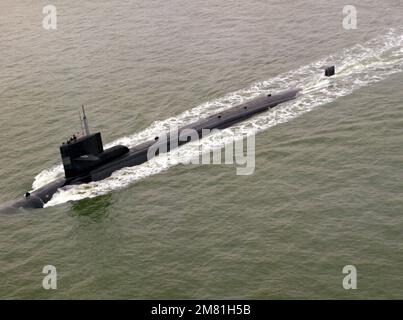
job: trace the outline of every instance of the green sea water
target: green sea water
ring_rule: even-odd
[[[193,1],[139,1],[55,2],[58,14],[58,30],[44,30],[42,9],[48,2],[3,0],[0,7],[0,202],[6,202],[60,175],[58,144],[79,128],[77,112],[82,104],[86,105],[92,131],[102,131],[104,142],[135,144],[165,128],[168,123],[185,124],[264,92],[285,89],[291,84],[302,88],[306,97],[254,118],[237,127],[241,129],[257,128],[255,173],[248,176],[238,176],[233,165],[146,165],[118,173],[106,181],[61,191],[45,209],[12,214],[0,213],[0,299],[149,299],[164,298],[315,299],[402,298],[403,294],[403,90],[403,7],[400,1],[361,1],[357,4],[358,30],[343,30],[343,1]],[[342,286],[344,265],[354,265],[357,270],[357,290],[345,290]],[[57,290],[43,290],[44,265],[55,265],[58,275]],[[316,77],[323,64],[335,63],[340,74],[328,81]],[[195,154],[190,146],[179,158]]]

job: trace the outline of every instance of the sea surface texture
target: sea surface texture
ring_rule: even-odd
[[[10,201],[63,175],[58,146],[80,127],[78,112],[84,103],[92,132],[101,131],[106,146],[118,144],[133,146],[169,129],[171,125],[183,126],[259,96],[297,87],[304,93],[296,99],[248,120],[137,167],[120,170],[106,180],[59,190],[44,209],[0,214],[0,298],[41,299],[155,299],[160,298],[183,299],[316,299],[403,298],[403,2],[396,0],[356,1],[358,29],[345,29],[343,25],[345,1],[306,0],[190,1],[135,0],[63,1],[1,0],[0,8],[0,203]],[[219,150],[234,137],[239,140],[256,134],[255,170],[252,175],[238,176],[235,165],[197,165],[188,163],[200,155],[200,150]],[[57,30],[44,30],[42,9],[49,4],[57,8]],[[351,264],[357,269],[357,290],[346,290],[343,286],[343,267]],[[57,290],[45,290],[42,284],[46,264],[57,268]],[[328,79],[323,76],[323,66],[336,65],[337,76]]]

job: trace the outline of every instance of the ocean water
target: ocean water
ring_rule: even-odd
[[[103,181],[60,190],[43,209],[12,214],[0,214],[0,298],[47,299],[121,298],[142,299],[169,298],[312,299],[403,298],[403,218],[402,214],[403,108],[403,4],[400,0],[357,2],[358,30],[346,30],[342,27],[344,1],[210,1],[99,1],[90,3],[53,1],[58,13],[58,30],[44,30],[42,9],[49,1],[3,1],[0,5],[0,146],[0,202],[6,202],[42,185],[63,174],[58,153],[59,143],[80,128],[77,114],[81,105],[85,103],[92,130],[100,130],[107,145],[122,144],[132,146],[166,130],[171,125],[185,125],[263,94],[298,86],[304,92],[299,98],[193,144],[182,147],[170,155],[137,167],[124,169]],[[232,165],[188,165],[188,161],[199,155],[199,148],[220,149],[234,133],[238,140],[256,133],[256,167],[253,175],[239,176]],[[58,273],[58,290],[43,290],[42,267],[54,264]],[[344,265],[354,265],[357,269],[358,289],[343,289]],[[322,76],[323,65],[337,65],[337,75],[329,80]]]

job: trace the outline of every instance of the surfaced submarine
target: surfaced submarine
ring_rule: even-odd
[[[155,145],[166,143],[167,147],[165,148],[167,152],[173,148],[187,143],[189,139],[180,139],[185,133],[187,129],[192,129],[201,137],[203,129],[223,129],[242,121],[258,113],[263,112],[289,100],[295,99],[300,90],[296,89],[273,95],[264,95],[251,101],[228,110],[191,124],[178,130],[178,135],[173,137],[179,141],[166,141],[158,136],[151,140],[135,146],[131,149],[122,145],[117,145],[108,149],[104,149],[100,132],[90,134],[88,123],[84,108],[82,112],[83,135],[79,137],[75,135],[61,145],[60,150],[65,176],[54,181],[32,192],[28,192],[20,199],[6,207],[17,209],[42,208],[50,200],[57,190],[66,186],[87,183],[104,179],[108,177],[115,171],[125,167],[135,166],[150,160],[149,151],[152,147],[159,150]]]
[[[273,95],[269,94],[260,96],[255,99],[186,126],[179,129],[176,135],[158,137],[140,144],[131,148],[119,145],[104,150],[100,131],[91,135],[89,128],[87,117],[83,106],[80,116],[82,127],[82,135],[78,137],[74,135],[60,146],[60,153],[64,169],[64,176],[34,191],[25,193],[23,198],[0,208],[0,211],[43,208],[60,188],[71,185],[75,185],[102,180],[112,175],[115,171],[123,168],[136,166],[149,160],[160,153],[169,151],[191,141],[189,131],[196,133],[201,139],[206,130],[224,129],[249,118],[259,113],[269,110],[282,103],[295,99],[301,90],[296,88]],[[331,77],[335,75],[335,66],[325,67],[325,77]]]
[[[83,133],[79,136],[74,135],[60,146],[60,151],[65,176],[55,180],[36,190],[27,193],[21,198],[2,207],[1,211],[20,209],[29,209],[42,208],[60,188],[70,185],[77,185],[105,179],[117,170],[142,164],[160,153],[169,151],[190,141],[187,132],[192,129],[201,139],[203,130],[223,129],[245,120],[259,113],[264,112],[281,104],[296,98],[301,89],[294,89],[274,94],[262,95],[253,100],[178,129],[178,134],[173,137],[166,138],[158,137],[130,148],[122,145],[117,145],[110,148],[104,149],[100,132],[90,134],[87,117],[83,106],[80,116]],[[329,77],[335,74],[334,67],[330,67],[325,70],[325,75]],[[158,148],[158,144],[165,144],[166,148]],[[152,148],[158,151],[154,154],[149,152]]]

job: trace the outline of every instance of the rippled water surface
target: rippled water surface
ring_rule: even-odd
[[[216,1],[118,1],[68,2],[54,1],[58,11],[58,30],[48,31],[42,28],[42,8],[48,1],[3,0],[0,6],[0,202],[5,202],[42,185],[63,174],[58,153],[60,142],[79,129],[78,110],[85,103],[92,130],[102,131],[104,143],[133,146],[165,130],[171,125],[184,125],[264,94],[298,86],[304,92],[299,98],[214,135],[198,143],[187,145],[166,157],[140,166],[119,171],[106,180],[59,191],[43,210],[0,215],[0,298],[294,298],[403,298],[403,175],[402,171],[403,151],[403,2],[394,0],[358,1],[358,30],[345,30],[342,26],[344,1]],[[186,163],[197,155],[200,147],[219,149],[233,133],[239,139],[256,133],[256,169],[252,176],[239,176],[231,165],[190,165]],[[42,288],[42,267],[49,264],[57,267],[59,289],[49,292]],[[342,267],[349,264],[356,266],[358,273],[358,290],[344,291]],[[328,80],[322,76],[323,65],[337,65],[337,76]]]

